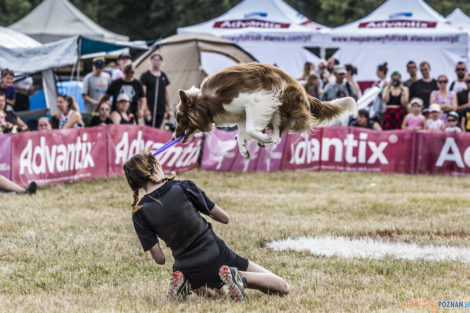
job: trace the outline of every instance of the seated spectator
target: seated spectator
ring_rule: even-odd
[[[58,110],[54,116],[59,120],[59,129],[76,128],[82,128],[84,125],[82,118],[75,100],[72,96],[59,95],[57,99],[57,106]]]
[[[408,99],[409,99],[408,88],[403,85],[401,81],[401,75],[399,71],[394,71],[391,75],[391,83],[386,84],[383,89],[382,94],[382,100],[386,105],[386,109],[384,113],[384,117],[382,123],[382,128],[385,130],[400,129],[402,126],[404,118],[407,113]]]
[[[355,81],[354,76],[355,75],[357,75],[357,68],[351,64],[347,64],[345,65],[346,71],[346,80],[354,89],[354,99],[356,100],[361,97],[362,93],[358,83]]]
[[[422,113],[426,120],[429,119],[430,114],[429,113],[429,108],[423,108],[422,111]]]
[[[448,125],[445,130],[447,131],[462,132],[462,131],[458,126],[459,116],[457,112],[453,111],[452,111],[447,114],[447,121]]]
[[[444,75],[439,75],[437,80],[439,89],[431,92],[430,99],[430,103],[436,103],[440,105],[442,113],[440,118],[447,127],[447,113],[451,111],[455,111],[457,108],[457,98],[456,93],[447,90],[448,78]]]
[[[331,83],[331,82],[327,84],[323,91],[321,98],[326,101],[349,96],[355,96],[354,92],[354,88],[346,81],[345,82],[346,69],[344,65],[335,65],[334,69],[336,77],[335,82]]]
[[[5,117],[6,122],[11,123],[11,127],[4,127],[7,128],[11,131],[13,131],[13,129],[17,132],[24,131],[28,130],[28,126],[24,123],[20,117],[18,117],[12,107],[8,105],[6,105],[6,98],[4,93],[0,91],[0,112],[3,112]]]
[[[14,77],[14,72],[6,68],[1,70],[1,74],[0,91],[3,92],[6,96],[6,103],[13,108],[15,107],[16,95],[16,91],[15,87],[13,83]]]
[[[14,192],[18,194],[27,194],[32,195],[30,194],[35,194],[37,190],[37,186],[36,182],[32,181],[30,183],[27,188],[24,188],[11,181],[5,177],[1,175],[0,176],[0,189],[1,191],[10,192]]]
[[[135,124],[135,118],[133,114],[129,112],[130,104],[130,100],[126,93],[121,93],[118,97],[117,99],[116,110],[111,113],[111,118],[113,122],[113,124]]]
[[[362,109],[358,111],[358,116],[356,120],[352,120],[349,125],[349,126],[356,127],[360,127],[372,129],[376,130],[381,131],[382,129],[378,122],[369,119],[369,112],[366,110]]]
[[[453,93],[457,93],[463,90],[467,89],[465,81],[465,77],[467,72],[466,64],[464,62],[460,61],[456,63],[455,72],[457,76],[457,80],[454,80],[451,84],[449,90],[455,92]]]
[[[15,111],[27,111],[30,109],[30,105],[29,98],[32,94],[34,90],[33,81],[32,77],[28,76],[25,76],[15,81],[14,85],[16,90]]]
[[[305,62],[303,69],[303,71],[302,76],[297,79],[301,84],[305,84],[307,81],[309,76],[315,72],[315,65],[310,62]]]
[[[111,118],[110,117],[110,104],[107,102],[103,102],[99,105],[98,110],[98,114],[100,115],[96,115],[92,117],[90,126],[96,126],[113,124],[113,122]]]
[[[46,117],[41,117],[38,121],[38,129],[39,131],[43,130],[48,131],[48,130],[52,130],[52,126],[50,120]]]
[[[426,127],[426,119],[424,115],[422,113],[423,101],[419,98],[413,98],[410,103],[411,107],[410,110],[411,112],[405,116],[405,117],[402,124],[402,129],[418,130],[427,128]]]
[[[435,104],[430,104],[429,108],[430,116],[428,120],[427,118],[426,128],[427,130],[436,131],[444,131],[445,127],[444,123],[440,118],[441,108],[439,104],[433,103]]]
[[[418,97],[423,100],[424,109],[428,107],[430,103],[430,95],[433,90],[438,90],[437,81],[430,76],[430,72],[431,68],[428,62],[424,61],[421,62],[419,67],[421,72],[422,78],[413,83],[410,88],[410,98]]]
[[[307,93],[308,94],[314,97],[319,98],[321,97],[322,92],[320,87],[320,83],[318,75],[314,74],[310,74],[308,78],[306,83],[304,86],[305,89]]]

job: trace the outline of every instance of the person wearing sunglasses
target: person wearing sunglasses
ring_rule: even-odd
[[[139,124],[143,124],[144,120],[143,119],[145,111],[148,111],[146,97],[142,85],[139,80],[135,79],[135,70],[132,64],[124,66],[124,77],[112,81],[108,89],[101,99],[100,104],[108,100],[113,95],[113,101],[111,107],[111,111],[117,111],[117,100],[119,95],[123,93],[127,94],[128,98],[130,101],[130,113],[134,116],[138,118]]]
[[[455,72],[457,76],[457,80],[453,81],[450,85],[449,91],[455,91],[453,92],[457,93],[463,90],[466,90],[467,88],[465,81],[465,77],[467,72],[466,64],[464,62],[460,61],[456,64],[455,71]]]
[[[94,115],[91,120],[90,126],[96,126],[112,124],[114,123],[110,117],[110,104],[107,102],[103,102],[99,105],[98,110],[98,115]]]
[[[460,127],[458,125],[459,119],[459,115],[457,112],[453,111],[452,111],[447,114],[447,122],[448,126],[446,127],[445,131],[457,132],[461,132],[462,131]]]
[[[455,92],[447,90],[448,80],[447,75],[439,75],[437,81],[439,89],[431,92],[430,99],[430,103],[438,103],[441,107],[441,114],[440,118],[444,123],[447,127],[447,114],[451,111],[455,111],[457,108],[457,97]]]

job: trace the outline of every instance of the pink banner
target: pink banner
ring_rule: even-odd
[[[282,158],[285,141],[284,137],[278,145],[272,145],[265,147],[258,146],[257,141],[250,141],[248,144],[248,149],[250,153],[250,158],[246,159],[240,154],[237,142],[235,138],[237,131],[233,131],[229,132],[216,129],[210,133],[206,134],[201,168],[207,170],[243,172],[252,171],[280,171]]]
[[[11,172],[12,180],[21,185],[27,185],[30,181],[34,180],[39,184],[47,184],[56,182],[71,181],[102,177],[107,177],[107,144],[105,127],[94,127],[85,129],[73,129],[30,132],[12,135],[12,168]]]
[[[108,127],[108,153],[109,175],[123,175],[122,167],[125,162],[136,153],[146,150],[153,152],[171,139],[172,133],[170,132],[145,126],[123,125],[114,125]],[[201,136],[195,136],[186,144],[179,143],[160,154],[157,157],[166,172],[173,171],[180,172],[189,170],[197,167],[201,143]]]
[[[11,171],[10,167],[11,161],[11,135],[4,135],[0,134],[0,175],[5,177],[9,179],[11,179]]]
[[[416,173],[423,174],[466,175],[470,175],[470,134],[466,133],[446,132],[419,132],[417,135],[417,144]]]
[[[288,134],[286,137],[286,141],[284,151],[284,155],[281,168],[284,170],[318,170],[320,167],[320,144],[322,136],[323,128],[319,128],[308,134],[301,136],[297,134]]]

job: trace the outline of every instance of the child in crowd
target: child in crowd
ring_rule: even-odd
[[[440,116],[441,108],[439,104],[434,103],[429,105],[430,118],[428,119],[427,120],[426,129],[433,131],[441,131],[445,130],[445,125],[443,121],[439,118]]]
[[[407,114],[404,119],[402,125],[402,129],[407,129],[416,130],[425,129],[426,127],[426,119],[422,113],[421,112],[423,106],[423,102],[422,99],[416,97],[412,99],[410,103],[411,107],[411,113]]]
[[[448,131],[461,132],[462,130],[458,127],[459,115],[458,113],[454,111],[450,111],[447,115],[447,119],[448,127],[447,126],[445,130]]]
[[[133,192],[132,218],[136,232],[145,251],[150,250],[153,259],[159,264],[165,264],[165,257],[159,244],[158,238],[164,241],[171,250],[175,261],[168,296],[171,301],[188,296],[190,287],[198,294],[217,297],[227,294],[224,284],[228,286],[228,291],[231,298],[236,301],[240,301],[246,298],[244,287],[255,288],[267,293],[273,293],[284,295],[289,292],[289,286],[283,279],[260,266],[236,254],[214,232],[211,225],[200,214],[204,214],[221,223],[227,224],[229,219],[227,213],[209,199],[202,190],[191,181],[185,181],[173,180],[175,175],[165,176],[159,162],[148,152],[142,152],[135,155],[123,165],[124,171],[128,182]],[[139,189],[145,189],[146,195],[139,201]]]

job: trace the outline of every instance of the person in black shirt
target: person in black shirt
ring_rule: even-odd
[[[98,105],[108,100],[113,95],[113,100],[111,108],[111,111],[116,111],[117,98],[120,94],[125,93],[130,100],[130,112],[139,119],[143,119],[144,113],[148,110],[145,95],[141,84],[138,80],[134,78],[135,71],[133,65],[131,64],[124,67],[124,78],[120,78],[112,81],[106,92],[101,99]]]
[[[456,110],[459,114],[461,118],[461,125],[462,131],[466,132],[470,132],[470,74],[465,75],[465,82],[467,87],[468,88],[457,93],[457,105],[458,103],[457,110]]]
[[[167,119],[171,117],[173,113],[170,102],[168,86],[170,83],[165,73],[160,70],[161,63],[163,60],[162,56],[158,53],[153,53],[151,57],[152,68],[141,75],[140,80],[142,84],[145,95],[146,93],[147,104],[149,111],[150,118],[146,120],[146,124],[160,129],[166,114]]]
[[[430,103],[430,95],[433,90],[438,90],[437,81],[430,76],[430,66],[428,62],[424,61],[420,63],[420,70],[422,78],[415,82],[411,85],[409,95],[409,100],[416,97],[422,99],[424,104],[424,108],[428,108]]]
[[[214,232],[211,225],[200,214],[204,214],[221,223],[228,224],[229,218],[225,211],[212,202],[200,188],[191,181],[185,181],[173,180],[176,175],[165,176],[159,162],[148,152],[142,152],[135,155],[126,162],[123,167],[125,175],[130,187],[133,191],[132,218],[135,230],[144,250],[150,251],[153,258],[158,264],[165,264],[165,257],[159,244],[159,238],[164,241],[171,250],[174,258],[173,272],[168,298],[174,299],[187,295],[188,291],[182,288],[190,283],[192,289],[199,293],[217,296],[225,293],[224,283],[228,285],[230,295],[233,300],[244,300],[244,287],[255,288],[265,292],[274,293],[283,295],[288,293],[290,287],[283,279],[260,266],[239,256],[228,247]],[[139,189],[145,189],[146,195],[139,201]]]
[[[374,129],[379,131],[383,130],[382,129],[379,123],[373,120],[369,120],[369,113],[366,109],[362,109],[358,111],[358,116],[356,120],[352,120],[349,125],[349,126],[356,127],[361,127],[370,129]]]
[[[100,115],[94,115],[91,120],[90,126],[97,126],[113,124],[113,122],[111,118],[110,117],[110,106],[108,102],[102,102],[98,107],[98,114]]]

